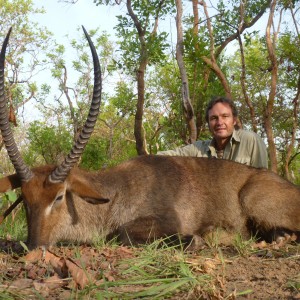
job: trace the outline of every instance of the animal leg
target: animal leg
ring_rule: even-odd
[[[176,232],[169,231],[171,230],[165,227],[161,220],[155,217],[150,216],[146,217],[142,217],[138,218],[119,227],[117,231],[112,235],[118,235],[119,241],[126,245],[137,245],[141,244],[150,243],[159,238],[163,238],[165,243],[169,245],[182,245],[184,248],[193,249],[193,250],[198,249],[204,245],[203,239],[199,236],[189,235],[182,235]]]
[[[160,222],[157,218],[150,216],[146,217],[141,217],[127,223],[126,223],[118,228],[114,235],[118,234],[118,238],[124,245],[134,245],[148,243],[153,241],[156,239],[167,236],[168,234],[164,229]]]
[[[273,234],[275,229],[286,230],[293,232],[300,231],[300,201],[298,189],[287,182],[270,181],[266,182],[257,180],[246,185],[240,192],[240,200],[244,212],[255,228],[264,233],[268,233]]]

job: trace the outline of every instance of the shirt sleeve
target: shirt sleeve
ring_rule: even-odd
[[[261,138],[256,134],[254,135],[253,146],[251,156],[251,166],[253,166],[257,168],[268,168],[268,159],[267,150],[265,144]]]
[[[158,155],[175,156],[190,156],[195,157],[200,155],[197,155],[198,151],[197,147],[193,144],[190,144],[185,146],[176,148],[172,150],[162,151],[160,151],[156,154]]]

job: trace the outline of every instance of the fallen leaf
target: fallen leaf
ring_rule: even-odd
[[[55,275],[50,277],[49,277],[43,280],[44,283],[47,284],[50,289],[55,289],[57,287],[61,286],[66,285],[66,280],[61,278],[57,275]]]
[[[135,249],[131,248],[125,246],[121,246],[117,248],[117,253],[120,257],[121,258],[129,258],[134,256],[134,250]]]
[[[33,284],[36,290],[39,291],[46,289],[53,290],[64,286],[68,283],[66,281],[62,279],[56,274],[56,275],[50,277],[42,280],[33,282]]]
[[[39,278],[39,277],[38,273],[40,269],[38,266],[30,264],[30,267],[27,272],[27,277],[34,280],[38,278]]]
[[[86,254],[84,254],[79,257],[81,258],[72,258],[72,261],[79,266],[83,268],[84,268],[90,265],[93,258],[93,257]]]
[[[104,272],[103,276],[104,274],[105,278],[110,282],[112,282],[116,281],[114,276],[112,275],[116,272],[110,271],[105,271],[107,272]]]
[[[217,263],[215,261],[211,260],[206,260],[203,264],[203,266],[202,266],[205,273],[210,274],[216,269],[216,265]]]
[[[51,262],[50,261],[53,257],[57,257],[56,255],[51,252],[47,250],[45,253],[44,258],[44,260],[47,264]]]
[[[39,261],[43,258],[43,253],[42,249],[36,249],[31,251],[30,251],[27,255],[21,258],[21,260],[25,261],[23,262],[28,262],[33,263]]]
[[[34,281],[33,284],[35,290],[41,293],[43,293],[43,297],[45,297],[49,296],[50,290],[45,283],[42,282]]]
[[[254,243],[252,246],[253,248],[264,249],[270,246],[263,240],[264,241],[262,241],[258,243]]]
[[[66,265],[66,261],[65,259],[54,254],[49,251],[47,251],[45,255],[45,262],[50,264],[53,268],[56,273],[62,278],[66,278],[68,275],[68,270]]]
[[[291,241],[293,242],[297,242],[299,238],[299,243],[300,241],[300,236],[295,234],[296,233],[292,233],[291,237]]]
[[[24,289],[28,288],[32,286],[33,281],[32,279],[24,278],[22,279],[18,279],[12,282],[9,287],[10,288]]]
[[[68,269],[68,270],[75,282],[81,289],[88,285],[89,284],[95,281],[95,280],[91,274],[90,273],[88,277],[88,273],[84,270],[82,269],[74,263],[69,259],[66,260],[66,265]]]
[[[22,268],[24,267],[19,266],[15,266],[12,268],[6,268],[6,272],[5,276],[7,276],[7,277],[12,279],[20,275],[24,269]]]

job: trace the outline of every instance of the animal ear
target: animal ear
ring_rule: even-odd
[[[0,192],[3,193],[7,192],[7,191],[15,189],[21,187],[21,181],[18,175],[17,174],[13,174],[0,179]]]
[[[107,203],[111,200],[107,199],[101,198],[96,198],[98,199],[94,198],[84,197],[83,199],[87,202],[91,204],[102,204]]]
[[[88,172],[87,172],[76,168],[72,169],[67,179],[67,189],[75,193],[87,202],[93,204],[101,204],[109,202],[110,200],[109,198],[102,194],[102,191],[100,190],[100,186],[97,186],[91,177]]]

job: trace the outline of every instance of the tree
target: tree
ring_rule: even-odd
[[[266,31],[266,42],[269,58],[271,65],[270,67],[271,71],[271,79],[270,90],[264,116],[264,121],[267,137],[269,147],[269,151],[270,165],[271,170],[277,173],[277,160],[276,151],[272,126],[272,120],[273,110],[276,93],[278,73],[278,66],[275,48],[276,45],[278,32],[274,31],[271,37],[271,27],[273,28],[274,17],[274,13],[276,5],[276,0],[272,1]]]
[[[300,42],[299,35],[294,35],[290,33],[286,33],[278,40],[278,51],[284,72],[281,72],[283,78],[284,86],[286,86],[286,92],[281,91],[281,95],[291,95],[289,101],[291,109],[289,127],[285,135],[288,139],[285,138],[286,152],[285,158],[283,162],[283,173],[286,178],[290,180],[295,180],[293,173],[294,168],[290,167],[295,165],[294,161],[300,153],[299,144],[299,138],[297,141],[297,137],[299,134],[299,113],[300,91],[300,46]],[[296,32],[298,32],[298,28],[296,25]],[[281,128],[286,128],[282,126]]]
[[[11,26],[13,30],[6,57],[6,62],[5,77],[7,78],[6,85],[6,94],[8,98],[8,102],[10,107],[10,121],[17,125],[16,111],[22,107],[37,95],[38,91],[38,87],[33,77],[45,68],[47,61],[39,54],[50,48],[52,43],[50,32],[45,28],[41,28],[38,24],[31,21],[29,17],[32,14],[44,13],[44,11],[33,8],[32,0],[15,0],[9,1],[1,0],[0,3],[1,8],[0,13],[1,22],[0,27],[0,36],[2,41]],[[3,145],[1,141],[1,149]]]
[[[137,81],[137,103],[136,108],[134,132],[136,140],[136,149],[139,154],[148,154],[143,127],[143,119],[145,96],[145,81],[144,81],[146,69],[148,65],[162,60],[163,56],[163,50],[166,45],[164,39],[166,34],[164,32],[159,34],[157,31],[159,18],[171,9],[173,2],[165,0],[151,1],[143,2],[127,0],[126,5],[128,15],[124,16],[118,16],[119,22],[117,26],[118,37],[121,37],[120,47],[123,52],[122,59],[119,65],[127,67],[127,71],[134,75]],[[109,4],[114,5],[115,1],[109,1],[95,0],[96,5]],[[74,4],[77,0],[65,1]],[[121,2],[117,2],[119,5]]]
[[[138,93],[136,110],[134,131],[136,142],[137,153],[140,155],[148,153],[145,140],[145,136],[143,126],[143,118],[145,98],[145,74],[147,66],[156,63],[164,58],[163,50],[166,45],[164,41],[165,33],[158,34],[157,30],[158,26],[159,18],[169,10],[172,1],[163,0],[142,2],[126,0],[127,11],[130,18],[119,16],[118,32],[122,34],[123,40],[121,44],[121,49],[126,52],[124,58],[129,60],[125,64],[127,64],[131,62],[136,74],[137,86],[137,93]],[[132,53],[127,52],[131,50],[135,47],[135,53],[138,49],[137,58],[135,62],[132,61]],[[154,21],[150,21],[152,17]]]
[[[25,157],[26,161],[31,165],[34,163],[45,164],[56,164],[61,163],[64,158],[69,152],[72,145],[72,136],[65,126],[61,126],[58,128],[52,125],[47,125],[40,121],[33,121],[30,125],[27,131],[27,137],[29,141],[29,146],[26,152]]]
[[[230,8],[225,6],[224,1],[220,0],[216,6],[216,14],[210,17],[210,12],[205,1],[201,2],[205,18],[203,21],[205,30],[202,34],[207,34],[208,38],[209,52],[208,54],[202,53],[201,58],[205,63],[215,74],[222,85],[223,89],[223,94],[227,97],[232,98],[231,90],[227,74],[222,70],[221,59],[221,54],[232,41],[241,37],[241,36],[246,29],[249,30],[261,17],[265,12],[270,1],[249,1],[246,3],[238,1],[233,1],[229,4]],[[205,68],[205,86],[207,86],[207,81],[210,77]]]
[[[194,118],[194,111],[190,100],[189,91],[188,79],[184,62],[183,58],[184,54],[183,47],[183,41],[182,18],[182,0],[176,0],[176,5],[177,13],[176,18],[177,38],[176,53],[176,57],[180,72],[182,85],[182,96],[184,111],[186,119],[190,134],[189,138],[189,142],[192,143],[196,141],[197,133],[196,124]]]
[[[299,73],[300,67],[299,38],[296,33],[289,30],[281,32],[276,40],[276,45],[275,49],[277,58],[276,91],[271,108],[272,113],[270,125],[273,133],[275,153],[277,161],[276,168],[283,175],[291,180],[296,181],[299,165],[296,158],[299,154],[299,141],[297,138],[299,135]],[[273,68],[268,59],[268,51],[266,41],[264,36],[254,35],[256,36],[248,37],[244,45],[244,57],[247,68],[245,75],[245,85],[247,94],[251,100],[254,110],[258,133],[266,138],[265,116],[269,103],[272,80],[272,72]],[[239,106],[242,120],[246,127],[250,127],[253,121],[251,116],[248,113],[247,105],[244,100],[244,93],[242,92],[239,77],[241,67],[239,53],[235,53],[228,60],[228,64],[227,68],[231,70],[231,81],[230,82],[235,99],[239,100]]]
[[[93,143],[86,157],[86,167],[92,167],[88,161],[88,154],[97,162],[97,166],[132,155],[132,146],[135,139],[136,150],[139,154],[154,153],[159,149],[174,147],[187,140],[187,123],[184,119],[184,111],[180,95],[182,85],[180,79],[186,83],[185,94],[192,105],[196,115],[197,138],[208,138],[208,133],[204,120],[204,108],[210,96],[224,94],[235,99],[245,128],[253,129],[267,141],[270,154],[271,168],[282,172],[290,179],[299,164],[299,58],[299,32],[296,21],[299,13],[299,2],[251,0],[246,2],[235,0],[229,2],[220,0],[208,6],[205,1],[192,1],[187,3],[191,10],[183,10],[182,19],[182,28],[178,26],[179,38],[177,56],[185,70],[181,73],[172,54],[172,49],[167,42],[165,29],[158,31],[158,23],[165,17],[174,14],[175,3],[171,1],[148,1],[124,0],[124,14],[120,12],[116,29],[118,40],[118,57],[110,46],[98,43],[106,70],[117,70],[121,78],[114,91],[104,95],[103,113],[95,133]],[[64,46],[57,45],[56,51],[51,51],[50,56],[55,65],[52,73],[58,84],[60,92],[55,94],[55,113],[50,113],[50,107],[43,99],[52,92],[46,84],[36,97],[47,109],[47,117],[56,120],[55,127],[63,126],[75,134],[79,131],[89,97],[91,82],[89,54],[85,53],[85,42],[81,41],[72,42],[78,57],[71,67],[64,58]],[[73,69],[80,73],[77,83],[71,82],[70,75]],[[19,85],[19,89],[13,90],[12,98],[19,99],[24,98]],[[96,5],[114,5],[114,1],[95,0]],[[232,44],[237,50],[230,57],[226,51]],[[254,26],[260,20],[260,28],[267,29],[258,31]],[[100,35],[95,32],[93,38],[97,37],[105,39],[104,35]],[[183,2],[177,1],[178,13]],[[284,23],[288,15],[293,22]],[[101,152],[101,158],[96,159],[97,152]],[[267,21],[260,18],[265,15],[269,17]],[[131,135],[133,126],[135,136]],[[127,153],[122,155],[122,148]],[[114,57],[110,56],[113,51]]]
[[[134,141],[131,128],[134,126],[133,118],[135,114],[134,104],[131,100],[137,96],[132,91],[132,87],[127,84],[123,81],[118,82],[115,90],[115,94],[110,97],[108,103],[104,106],[99,120],[101,121],[98,130],[100,133],[101,139],[105,138],[107,146],[106,147],[106,153],[107,161],[121,161],[120,157],[131,157],[132,148],[131,147]],[[104,125],[105,129],[101,129]]]
[[[76,139],[82,128],[90,103],[92,96],[92,91],[93,77],[92,73],[93,69],[92,63],[88,47],[86,47],[86,40],[82,34],[82,39],[79,41],[72,39],[71,43],[72,47],[77,53],[77,58],[72,62],[72,66],[70,66],[65,58],[65,47],[62,45],[57,45],[53,52],[47,54],[51,61],[52,66],[51,71],[52,76],[58,83],[59,96],[55,92],[55,100],[58,104],[55,109],[57,115],[65,114],[73,131],[74,141]],[[113,45],[106,33],[98,34],[96,30],[91,30],[89,33],[95,44],[96,49],[98,49],[101,60],[102,74],[103,80],[107,75],[108,71],[113,59]],[[69,73],[74,73],[74,71],[78,73],[79,77],[75,83],[69,78]],[[41,102],[46,105],[45,101],[41,98]],[[48,88],[48,94],[50,91]]]

